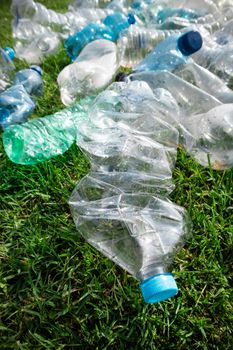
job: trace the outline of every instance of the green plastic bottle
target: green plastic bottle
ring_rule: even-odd
[[[90,96],[81,100],[74,105],[66,109],[60,111],[52,115],[35,119],[23,124],[10,126],[3,132],[3,145],[7,155],[13,163],[28,165],[36,164],[62,154],[70,148],[75,141],[77,128],[77,120],[87,117],[89,107],[94,99],[94,96]]]

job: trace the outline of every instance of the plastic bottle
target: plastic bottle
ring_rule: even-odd
[[[149,303],[153,303],[164,300],[176,294],[178,290],[172,275],[166,271],[174,253],[183,242],[189,231],[189,222],[183,209],[161,198],[155,197],[156,193],[168,194],[172,188],[171,183],[172,171],[178,138],[178,132],[174,127],[166,122],[168,110],[158,100],[146,83],[138,81],[126,83],[115,83],[107,90],[100,94],[89,112],[89,118],[80,123],[78,130],[77,144],[81,147],[91,160],[91,173],[79,182],[71,197],[69,202],[76,226],[83,237],[96,248],[141,281],[140,285],[144,300]],[[160,90],[160,99],[162,95]]]
[[[179,143],[183,144],[189,153],[202,165],[209,166],[209,161],[213,169],[220,170],[230,168],[233,164],[232,139],[233,121],[231,116],[233,104],[222,104],[219,100],[200,89],[167,71],[160,72],[148,72],[132,75],[127,79],[143,81],[147,82],[153,91],[159,88],[166,88],[172,94],[180,108],[179,121],[180,138]]]
[[[193,20],[195,20],[200,17],[200,13],[197,12],[192,9],[167,7],[168,8],[164,8],[158,11],[156,15],[156,19],[157,23],[161,24],[165,22],[168,19],[166,18],[175,17],[180,17],[192,23]]]
[[[163,41],[158,44],[153,51],[142,60],[134,69],[135,72],[149,71],[164,70],[172,70],[185,63],[189,57],[191,55],[196,52],[201,48],[202,44],[202,38],[199,32],[195,31],[189,31],[184,34],[180,35],[173,35],[167,38]]]
[[[178,106],[173,102],[169,110],[168,106],[164,103],[170,96],[159,94],[159,98],[154,95],[146,83],[137,81],[129,84],[123,83],[114,83],[110,88],[98,95],[97,99],[89,112],[87,119],[79,122],[77,134],[78,145],[82,148],[91,160],[92,164],[92,170],[104,176],[104,181],[108,182],[117,187],[120,186],[122,190],[138,192],[152,191],[162,193],[167,189],[171,190],[174,186],[171,182],[172,172],[176,159],[177,146],[179,134],[174,125],[174,120],[170,117],[175,115],[175,111]]]
[[[164,40],[168,37],[175,34],[180,34],[182,31],[170,30],[161,30],[157,29],[152,26],[148,27],[140,27],[135,25],[130,27],[127,31],[122,32],[119,39],[117,43],[120,60],[120,65],[127,67],[133,67],[141,61],[147,54],[151,52],[158,43]]]
[[[140,81],[145,81],[149,85],[153,92],[159,88],[166,89],[173,97],[178,105],[180,109],[180,120],[199,114],[208,112],[209,110],[222,104],[218,99],[206,92],[184,80],[172,73],[168,71],[161,71],[153,72],[143,72],[131,75],[127,78],[133,81],[137,80]]]
[[[213,35],[209,35],[205,33],[204,38],[204,42],[203,49],[196,53],[193,57],[196,63],[206,68],[217,75],[221,78],[227,83],[233,76],[232,62],[233,48],[232,42],[233,34],[233,21],[229,21],[224,28],[214,33]]]
[[[37,64],[41,63],[44,57],[48,55],[55,54],[59,48],[60,40],[60,34],[52,31],[51,29],[47,28],[40,24],[34,22],[29,19],[22,18],[17,20],[17,24],[13,25],[13,36],[16,42],[15,46],[15,50],[18,57],[25,60],[30,64]]]
[[[25,60],[30,64],[39,64],[43,62],[44,57],[55,54],[58,50],[61,42],[57,35],[54,33],[50,33],[45,36],[43,35],[39,35],[25,44],[21,43],[23,42],[18,42],[15,48],[18,57]]]
[[[145,303],[155,303],[163,301],[177,294],[178,290],[176,283],[172,274],[167,271],[174,255],[182,246],[189,233],[190,227],[189,220],[183,208],[179,207],[168,201],[149,194],[128,194],[122,193],[115,187],[97,180],[90,175],[81,180],[72,194],[70,198],[69,203],[76,227],[80,234],[93,246],[102,253],[135,277],[140,280],[140,287]]]
[[[118,67],[117,47],[113,42],[101,39],[102,40],[96,40],[88,44],[81,52],[77,59],[71,64],[65,67],[59,74],[57,80],[60,89],[61,99],[65,105],[69,105],[74,102],[78,95],[92,94],[103,88],[110,83]]]
[[[212,1],[206,0],[186,0],[182,1],[176,0],[175,1],[165,2],[161,1],[158,8],[155,18],[155,22],[158,24],[160,29],[178,29],[186,27],[190,27],[190,25],[195,25],[197,29],[201,25],[207,28],[211,32],[219,29],[224,21],[224,18],[216,5]]]
[[[79,30],[92,21],[97,21],[103,19],[107,15],[112,13],[112,10],[104,9],[92,9],[84,8],[79,10],[75,12],[69,11],[63,14],[57,12],[46,8],[45,6],[32,0],[13,0],[11,7],[11,11],[15,18],[14,25],[17,25],[17,21],[22,18],[27,18],[34,22],[42,24],[57,32],[66,34],[67,35]]]
[[[81,51],[86,45],[92,41],[99,39],[106,39],[112,41],[117,41],[118,38],[121,31],[129,27],[130,25],[135,23],[135,19],[133,15],[129,14],[127,18],[124,14],[119,12],[115,12],[114,14],[108,16],[104,19],[103,24],[93,23],[90,24],[80,31],[71,36],[65,41],[64,46],[70,57],[71,57],[72,61],[75,60]]]
[[[5,129],[2,136],[4,149],[10,160],[18,164],[32,165],[44,161],[62,154],[71,147],[71,145],[75,142],[77,129],[77,119],[86,117],[88,107],[92,102],[94,98],[92,97],[87,97],[68,109],[65,109],[52,115],[46,117],[34,119],[21,125],[12,125]]]
[[[111,4],[111,0],[74,0],[69,6],[69,10],[76,10],[84,7],[85,8],[102,8],[106,7],[110,2]]]
[[[224,104],[214,108],[203,114],[195,115],[195,118],[184,118],[182,122],[183,126],[186,130],[186,135],[185,146],[190,154],[201,164],[204,166],[209,166],[209,163],[214,170],[222,170],[230,168],[233,166],[233,104]]]
[[[0,91],[2,91],[6,89],[9,84],[9,72],[15,69],[13,62],[12,62],[15,56],[14,50],[8,47],[4,48],[5,49],[0,48]]]
[[[30,69],[25,69],[18,72],[15,76],[12,87],[8,89],[0,94],[0,124],[2,128],[6,128],[10,125],[25,122],[34,109],[35,108],[35,104],[31,97],[33,95],[38,96],[42,94],[43,90],[43,82],[41,77],[42,71],[40,67],[36,66],[31,66]]]
[[[223,103],[233,103],[233,93],[232,89],[228,88],[226,84],[221,79],[211,72],[203,67],[197,64],[192,60],[189,61],[179,69],[175,70],[175,74],[179,76],[189,82],[213,96]]]

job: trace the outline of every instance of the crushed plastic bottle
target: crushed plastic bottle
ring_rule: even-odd
[[[77,144],[81,147],[91,160],[91,173],[82,179],[71,196],[69,203],[77,229],[86,240],[97,249],[116,263],[141,281],[140,286],[144,300],[149,303],[159,302],[175,295],[178,291],[174,278],[168,271],[168,267],[174,254],[183,243],[190,230],[190,224],[184,210],[165,199],[157,198],[156,194],[168,194],[172,189],[172,171],[176,154],[176,148],[178,140],[178,132],[175,127],[167,122],[171,117],[168,95],[160,90],[155,95],[145,82],[136,81],[125,83],[115,83],[99,95],[89,113],[88,119],[81,121],[78,130]]]
[[[201,49],[202,43],[202,38],[199,32],[195,31],[189,31],[184,34],[180,35],[173,35],[167,38],[158,44],[153,51],[142,60],[134,69],[135,72],[149,71],[164,70],[172,70],[185,63],[189,57],[191,55]]]
[[[106,87],[111,81],[119,65],[116,44],[110,41],[101,39],[102,40],[96,40],[88,44],[82,51],[76,60],[71,64],[65,67],[59,74],[57,80],[60,89],[61,99],[64,105],[69,105],[74,102],[77,96],[81,95],[97,93],[100,90]]]
[[[0,92],[5,90],[9,85],[10,84],[9,73],[13,70],[15,69],[13,62],[15,55],[14,50],[11,48],[7,47],[3,49],[1,47],[0,50]]]
[[[218,99],[204,91],[184,80],[172,73],[168,71],[160,71],[156,72],[144,72],[130,75],[128,79],[132,80],[145,81],[149,85],[153,92],[157,89],[160,88],[166,89],[172,95],[179,107],[181,112],[180,114],[180,118],[186,118],[194,115],[208,112],[209,110],[222,104]]]
[[[41,77],[42,71],[40,67],[36,66],[31,66],[30,69],[25,69],[18,72],[15,76],[12,87],[8,89],[0,94],[0,124],[2,128],[6,128],[13,124],[23,123],[27,120],[29,115],[31,114],[35,107],[35,104],[31,96],[40,96],[43,92],[43,82]]]
[[[224,18],[216,5],[212,1],[208,0],[188,0],[184,1],[174,0],[175,1],[165,2],[161,1],[158,7],[158,10],[155,17],[155,21],[159,29],[178,29],[190,27],[190,25],[194,25],[197,29],[200,26],[204,26],[208,31],[213,32],[221,27],[223,22],[224,22]]]
[[[113,10],[103,9],[94,9],[82,8],[75,12],[71,11],[62,14],[55,11],[47,8],[43,5],[32,0],[13,0],[11,7],[11,11],[14,17],[13,27],[17,26],[18,20],[22,18],[26,18],[32,21],[43,25],[54,31],[65,35],[66,37],[75,31],[79,30],[92,21],[98,21],[106,17],[106,15],[111,14]]]
[[[166,88],[175,99],[180,109],[179,120],[180,138],[179,143],[183,144],[187,150],[201,165],[206,166],[211,165],[213,169],[220,170],[228,169],[233,166],[233,105],[232,103],[222,104],[218,99],[189,83],[171,73],[166,71],[160,72],[146,72],[132,75],[128,79],[143,81],[147,82],[153,91],[159,88]]]
[[[69,6],[69,10],[76,11],[76,10],[84,7],[85,8],[102,8],[106,7],[110,2],[111,4],[111,0],[73,0]]]
[[[108,16],[104,19],[102,24],[92,23],[87,26],[82,30],[78,32],[71,36],[65,41],[64,46],[72,61],[76,59],[83,48],[89,43],[95,40],[100,39],[104,39],[112,41],[117,41],[120,33],[122,31],[129,27],[130,25],[135,23],[135,18],[132,14],[128,14],[128,18],[122,13],[116,12],[113,14]]]
[[[213,169],[218,170],[222,170],[230,168],[233,166],[233,104],[223,104],[210,110],[206,113],[197,115],[193,118],[182,119],[183,126],[186,132],[185,146],[187,150],[201,165],[206,166],[210,164]]]
[[[196,53],[193,57],[196,63],[206,68],[221,78],[227,83],[233,76],[233,71],[231,61],[232,61],[233,49],[232,41],[233,37],[233,21],[229,21],[222,29],[210,35],[202,30],[204,39],[203,49]]]
[[[37,23],[35,23],[27,19],[20,19],[17,24],[17,26],[14,31],[14,37],[16,40],[15,50],[18,57],[25,60],[30,64],[40,64],[45,56],[55,54],[58,50],[59,46],[61,42],[60,36],[55,32]]]
[[[177,294],[178,290],[174,277],[167,271],[174,255],[181,247],[189,234],[190,228],[190,222],[184,209],[166,200],[147,194],[129,194],[121,193],[119,189],[89,176],[82,179],[70,197],[69,203],[71,210],[77,229],[84,238],[89,243],[102,253],[135,277],[140,280],[140,287],[145,303],[154,303],[163,301]]]
[[[86,120],[78,122],[77,140],[79,147],[84,150],[88,157],[92,162],[92,171],[97,172],[103,176],[105,182],[108,182],[117,187],[120,185],[122,190],[130,189],[135,192],[152,190],[161,193],[165,191],[173,189],[172,179],[172,170],[175,164],[179,134],[177,130],[174,126],[174,119],[175,111],[179,112],[179,108],[171,95],[164,94],[158,90],[154,95],[148,85],[144,82],[135,81],[128,84],[124,83],[116,83],[111,85],[109,89],[99,94]],[[170,96],[169,106],[166,102]]]
[[[224,81],[210,71],[199,65],[192,60],[186,63],[186,64],[174,71],[174,73],[189,82],[213,96],[223,103],[233,103],[233,93],[232,89],[228,88]]]
[[[21,125],[12,125],[5,129],[2,136],[4,149],[10,160],[18,164],[30,165],[39,163],[62,154],[69,149],[76,139],[77,127],[77,119],[86,117],[88,108],[91,104],[94,98],[95,97],[87,97],[68,109],[65,109],[52,115],[46,117],[34,119]]]

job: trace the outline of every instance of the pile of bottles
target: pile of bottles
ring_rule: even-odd
[[[149,303],[159,302],[177,294],[178,290],[175,280],[168,268],[174,255],[182,246],[191,232],[191,222],[186,210],[171,202],[168,196],[174,188],[172,173],[176,163],[177,145],[181,144],[199,163],[217,170],[224,170],[233,166],[233,91],[229,88],[233,74],[232,56],[233,44],[233,6],[230,0],[120,0],[77,0],[72,2],[67,13],[59,14],[32,0],[12,0],[13,34],[16,41],[15,50],[18,57],[26,60],[32,66],[17,73],[9,86],[9,71],[13,69],[11,49],[1,49],[0,76],[0,96],[0,125],[4,128],[3,145],[8,156],[14,163],[29,165],[47,160],[65,152],[75,141],[91,161],[91,171],[77,185],[69,200],[71,211],[78,231],[90,244],[138,279],[144,300]],[[56,53],[62,42],[71,62],[58,74],[57,81],[62,101],[66,108],[52,115],[26,122],[29,115],[35,107],[35,97],[43,93],[42,71],[38,65],[45,56]],[[128,68],[121,71],[122,66]]]

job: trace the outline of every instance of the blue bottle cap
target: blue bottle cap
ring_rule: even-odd
[[[140,286],[144,301],[147,303],[155,303],[160,302],[174,296],[178,293],[178,289],[175,281],[171,273],[165,273],[163,274],[159,274],[145,280],[140,284]]]
[[[4,50],[11,60],[14,60],[15,56],[15,52],[12,48],[8,47],[6,47],[2,50]]]
[[[130,25],[135,24],[136,20],[135,16],[131,13],[128,13],[128,18],[127,16],[128,22]]]
[[[32,65],[31,67],[30,65],[30,69],[34,70],[35,71],[41,76],[42,76],[42,71],[41,67],[40,67],[36,65]]]
[[[190,31],[186,33],[179,37],[178,42],[178,48],[182,53],[184,55],[188,56],[198,51],[202,46],[203,41],[201,35],[198,31]]]

